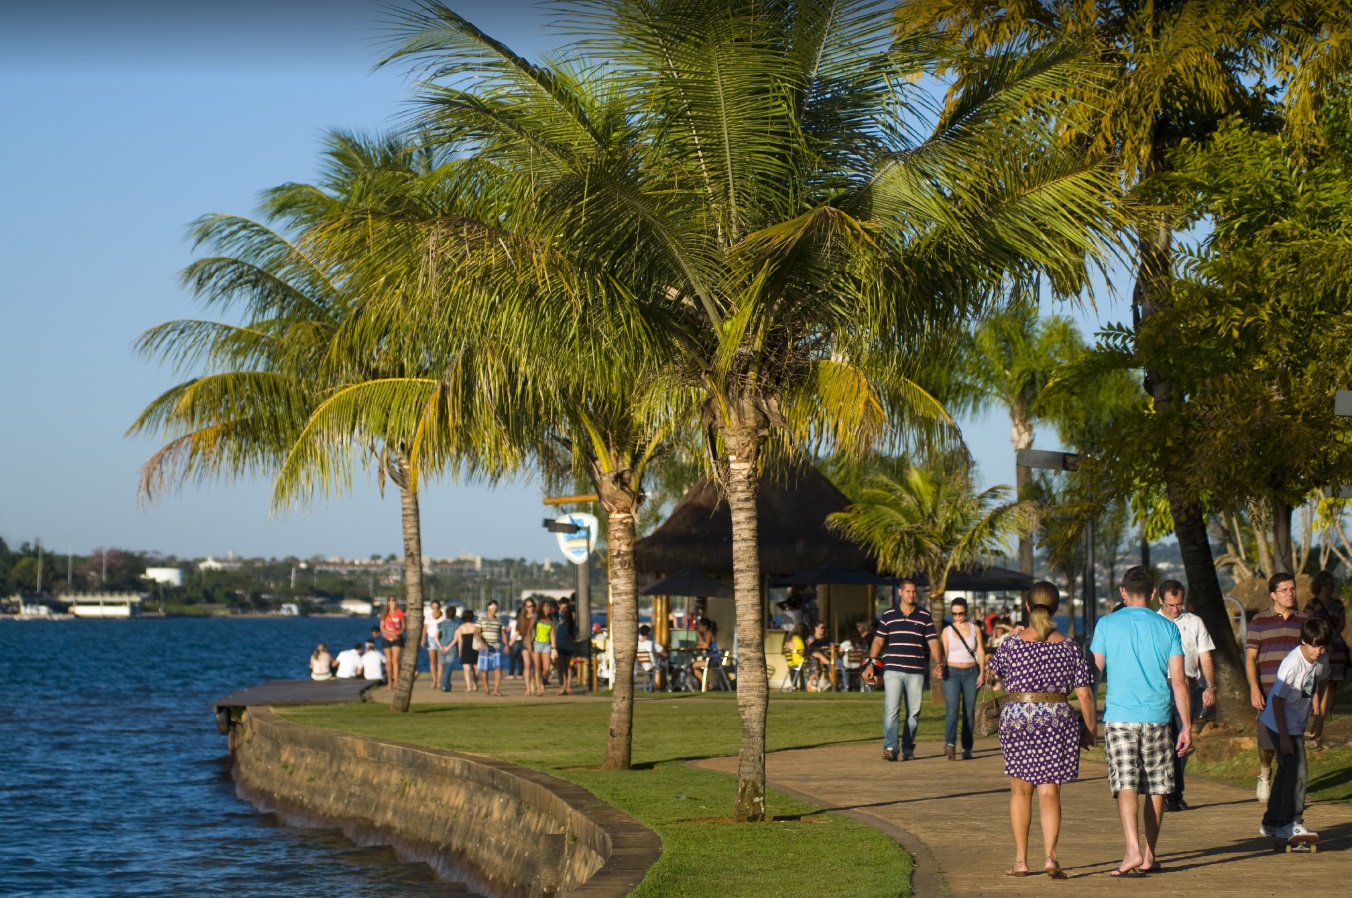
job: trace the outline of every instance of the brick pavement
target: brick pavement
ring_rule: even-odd
[[[844,809],[880,825],[917,856],[916,898],[939,898],[939,882],[926,872],[926,848],[954,897],[1125,894],[1159,896],[1195,893],[1204,889],[1223,889],[1230,898],[1342,892],[1352,871],[1348,850],[1352,845],[1352,804],[1316,803],[1307,810],[1306,821],[1323,839],[1318,855],[1275,854],[1270,840],[1256,834],[1262,810],[1252,790],[1196,776],[1187,780],[1188,812],[1166,815],[1158,850],[1165,872],[1125,882],[1108,876],[1121,859],[1122,839],[1115,804],[1108,790],[1106,767],[1101,763],[1082,761],[1080,781],[1062,788],[1063,823],[1058,855],[1070,880],[1057,882],[1038,875],[1018,879],[1002,875],[1014,858],[1007,811],[1008,788],[996,741],[980,740],[973,761],[945,761],[940,743],[921,743],[915,762],[883,762],[879,744],[840,745],[780,752],[768,756],[768,783],[831,809]],[[1036,806],[1030,841],[1030,865],[1041,867],[1042,848]],[[735,757],[698,762],[701,766],[735,774]],[[896,826],[923,844],[918,846],[891,830]]]

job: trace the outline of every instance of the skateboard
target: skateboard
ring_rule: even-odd
[[[1274,844],[1274,851],[1285,851],[1285,853],[1317,853],[1319,841],[1318,835],[1312,833],[1304,835],[1296,835],[1287,840],[1278,839]]]

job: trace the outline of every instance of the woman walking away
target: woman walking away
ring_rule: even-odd
[[[555,695],[573,695],[571,688],[573,648],[576,638],[576,622],[570,605],[567,600],[561,600],[558,617],[551,635],[555,663],[560,685]]]
[[[551,600],[546,599],[541,605],[539,614],[534,620],[532,636],[536,679],[536,690],[533,694],[543,696],[545,692],[545,678],[553,659],[553,633],[555,622],[556,604]]]
[[[478,687],[477,669],[478,653],[476,646],[477,628],[474,613],[467,607],[462,610],[460,618],[461,623],[455,632],[454,637],[459,649],[459,659],[461,664],[467,691],[477,691]]]
[[[534,627],[536,614],[536,602],[532,599],[526,599],[516,618],[514,634],[523,668],[523,673],[527,695],[536,695],[535,687],[536,681],[533,648]]]
[[[406,624],[404,612],[400,609],[394,596],[389,596],[386,601],[385,609],[380,618],[380,633],[385,647],[387,682],[391,689],[397,688],[402,650],[405,644],[405,632]]]
[[[310,660],[310,667],[311,679],[317,681],[326,681],[332,679],[333,657],[329,654],[326,644],[320,642]]]
[[[424,619],[421,643],[427,650],[431,682],[435,685],[441,682],[441,647],[436,637],[438,623],[444,618],[440,602],[432,601],[430,607],[430,612]]]
[[[1045,855],[1045,872],[1053,879],[1065,879],[1056,854],[1061,819],[1060,786],[1078,778],[1079,750],[1095,745],[1096,703],[1091,689],[1092,675],[1078,646],[1056,631],[1053,616],[1060,600],[1055,585],[1039,580],[1028,593],[1029,626],[1002,641],[989,664],[989,677],[1001,681],[1009,694],[1000,714],[999,738],[1007,776],[1011,782],[1010,817],[1015,845],[1015,863],[1006,875],[1022,877],[1029,874],[1027,859],[1033,789],[1038,791]],[[1080,703],[1079,719],[1065,698],[1073,688]]]
[[[953,599],[951,606],[953,623],[943,630],[940,640],[941,658],[944,664],[943,681],[946,714],[945,723],[945,757],[950,760],[956,760],[957,730],[961,710],[961,734],[962,758],[966,760],[972,758],[975,701],[978,688],[984,685],[987,660],[985,651],[983,634],[978,626],[969,619],[968,604],[964,598]]]

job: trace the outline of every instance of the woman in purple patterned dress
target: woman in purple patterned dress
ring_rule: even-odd
[[[1091,688],[1092,675],[1078,646],[1055,630],[1053,616],[1060,600],[1055,585],[1039,580],[1028,593],[1029,625],[1002,640],[988,667],[991,678],[999,680],[1010,695],[1001,712],[998,736],[1011,785],[1010,816],[1016,851],[1015,863],[1006,875],[1023,876],[1030,874],[1027,862],[1032,793],[1037,788],[1045,852],[1045,872],[1054,879],[1064,879],[1056,854],[1060,825],[1060,785],[1077,780],[1080,749],[1094,744],[1096,706]],[[1080,702],[1083,724],[1065,698],[1073,688]]]

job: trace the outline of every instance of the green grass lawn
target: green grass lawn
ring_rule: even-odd
[[[777,893],[864,896],[908,896],[911,858],[887,837],[864,824],[769,791],[766,805],[776,821],[752,825],[728,823],[735,800],[734,778],[685,766],[683,760],[737,754],[739,729],[735,695],[641,699],[636,703],[633,752],[636,769],[619,773],[595,770],[603,759],[609,706],[605,703],[418,706],[403,716],[374,703],[281,709],[287,717],[300,723],[500,758],[572,781],[656,830],[665,850],[634,895],[640,896],[760,896]],[[881,739],[881,693],[824,697],[800,695],[774,696],[770,705],[767,746],[770,751]],[[923,707],[920,739],[942,739],[942,706],[927,699]]]

